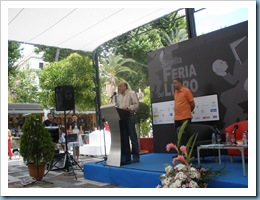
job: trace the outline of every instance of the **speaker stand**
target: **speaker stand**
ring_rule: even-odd
[[[66,171],[69,172],[71,167],[72,170],[74,175],[76,180],[77,180],[77,178],[76,174],[74,170],[73,164],[76,164],[83,173],[84,170],[82,168],[68,151],[67,133],[66,118],[66,112],[64,109],[64,117],[65,133],[65,146],[66,148],[64,153],[65,165]],[[48,172],[62,159],[62,157],[60,158],[53,164],[52,163],[51,169],[48,170],[44,176],[47,175]]]

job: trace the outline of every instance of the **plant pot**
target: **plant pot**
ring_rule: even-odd
[[[38,166],[34,164],[27,164],[29,173],[30,176],[35,178],[38,182],[39,181],[43,178],[45,170],[45,168],[46,164],[44,163],[39,164]]]

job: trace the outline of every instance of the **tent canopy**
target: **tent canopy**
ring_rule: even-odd
[[[143,25],[176,11],[178,8],[130,8],[125,8],[120,8],[8,8],[8,40],[31,44],[36,44],[54,47],[93,52],[98,47],[106,42]]]

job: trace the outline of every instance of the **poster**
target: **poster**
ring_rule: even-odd
[[[214,95],[210,95],[198,97],[194,97],[195,107],[192,113],[193,119],[192,117],[192,122],[197,122],[214,121],[219,120],[219,114],[218,99],[216,94]],[[165,101],[167,102],[154,103],[152,104],[153,118],[153,123],[154,125],[165,124],[170,124],[174,123],[174,101]]]

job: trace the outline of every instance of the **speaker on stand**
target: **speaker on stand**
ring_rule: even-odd
[[[74,169],[72,163],[75,163],[83,172],[83,169],[82,168],[70,154],[68,151],[68,142],[67,138],[68,138],[67,132],[66,119],[66,110],[73,110],[75,107],[74,94],[74,90],[73,86],[67,85],[63,85],[65,86],[59,86],[55,88],[55,95],[56,107],[56,111],[64,111],[64,118],[65,134],[66,134],[65,138],[66,140],[65,141],[66,149],[64,154],[57,159],[44,176],[54,167],[56,163],[57,163],[62,159],[64,158],[66,163],[65,168],[67,168],[67,172],[69,172],[69,167],[71,167],[73,171],[73,173],[77,181],[76,172],[75,174]]]
[[[73,110],[75,107],[74,94],[74,90],[73,86],[67,85],[63,85],[65,86],[59,86],[55,88],[55,95],[56,107],[56,111],[60,111]]]

